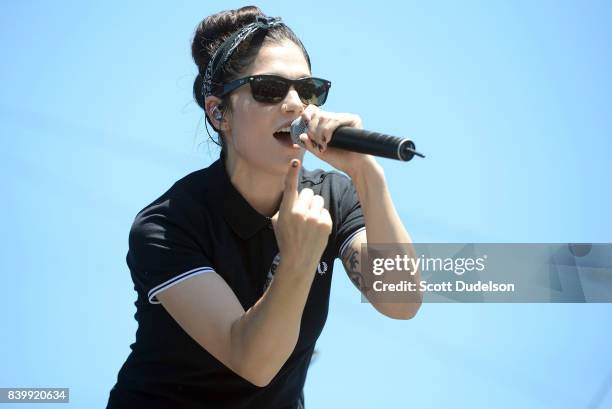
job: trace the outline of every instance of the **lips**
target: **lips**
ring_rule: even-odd
[[[276,132],[283,131],[291,132],[290,131],[290,127],[293,121],[293,120],[286,122],[279,127]]]
[[[299,145],[293,143],[290,132],[290,126],[293,121],[289,121],[279,128],[278,130],[273,133],[274,138],[282,144],[287,147],[294,148],[299,148]]]
[[[278,131],[273,134],[274,138],[282,144],[288,147],[293,147],[293,144],[294,145],[289,132],[282,131],[278,132]]]
[[[278,129],[276,132],[290,132],[290,126],[286,125],[288,126],[283,126],[283,127]]]

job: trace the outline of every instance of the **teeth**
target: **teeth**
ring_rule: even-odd
[[[285,127],[280,129],[275,132],[286,132],[290,133],[290,127],[288,126]]]

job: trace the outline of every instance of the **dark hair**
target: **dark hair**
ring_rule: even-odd
[[[199,72],[193,84],[193,90],[194,98],[200,107],[205,111],[205,99],[202,93],[203,78],[207,65],[214,53],[229,36],[246,25],[255,21],[257,16],[266,16],[257,6],[246,6],[235,10],[227,10],[206,17],[199,23],[195,31],[192,44],[192,56]],[[230,59],[220,71],[219,81],[225,83],[242,76],[255,59],[260,48],[266,43],[281,43],[286,40],[292,41],[301,48],[310,70],[311,64],[307,51],[297,36],[286,25],[280,25],[265,31],[260,30],[242,42],[235,51]],[[206,122],[211,125],[218,135],[217,141],[211,139],[225,151],[225,144],[222,133],[213,125],[205,112]],[[219,108],[224,115],[231,112],[228,95],[223,97]]]

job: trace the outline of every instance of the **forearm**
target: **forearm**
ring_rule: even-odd
[[[270,286],[261,298],[238,320],[232,326],[231,333],[232,353],[235,364],[242,376],[258,386],[264,386],[268,384],[284,364],[293,351],[297,342],[300,330],[300,325],[304,308],[314,276],[313,272],[316,268],[316,264],[298,266],[298,263],[293,263],[289,260],[281,260]],[[298,269],[291,272],[287,269]]]
[[[411,239],[402,222],[396,210],[389,192],[387,186],[386,180],[383,169],[375,162],[369,163],[361,168],[350,176],[358,194],[365,220],[367,231],[368,243],[412,243]]]
[[[383,170],[374,160],[350,175],[358,195],[364,216],[366,226],[367,244],[402,244],[398,249],[400,256],[406,255],[411,258],[415,258],[415,252],[410,235],[405,228],[395,208],[388,188]],[[421,298],[418,292],[409,302],[399,303],[380,303],[372,302],[375,307],[384,314],[394,318],[410,318],[415,315],[420,305]],[[397,274],[384,274],[375,278],[384,282],[391,282],[398,279]],[[405,272],[401,278],[418,283],[420,279],[420,273],[417,269],[410,277]]]

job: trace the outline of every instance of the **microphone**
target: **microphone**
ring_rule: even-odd
[[[327,146],[355,152],[404,161],[410,161],[415,155],[424,158],[425,156],[415,150],[415,145],[410,139],[397,137],[351,127],[341,126],[335,130],[330,141]],[[299,139],[299,135],[306,132],[307,126],[301,116],[293,121],[290,127],[291,140],[295,143],[304,146],[304,143]]]

